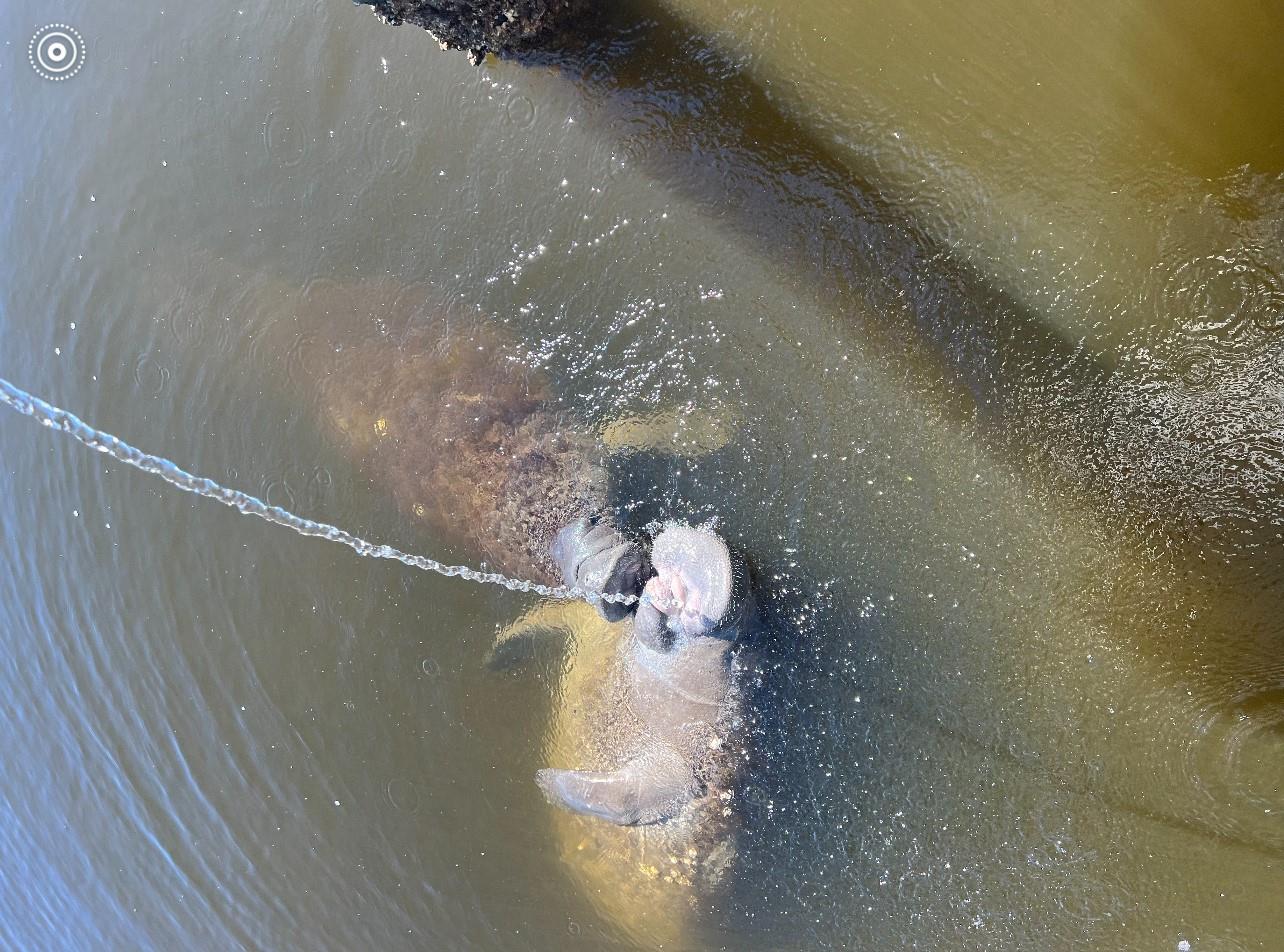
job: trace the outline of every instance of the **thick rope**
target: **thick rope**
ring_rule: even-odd
[[[557,599],[581,599],[592,603],[607,601],[619,604],[631,604],[638,601],[637,595],[597,593],[566,586],[551,586],[458,565],[451,565],[421,556],[410,554],[387,545],[371,543],[334,526],[301,517],[242,492],[222,486],[210,479],[190,474],[168,460],[146,453],[111,435],[93,428],[73,414],[50,404],[0,378],[0,402],[47,427],[66,433],[83,444],[128,465],[158,477],[181,490],[209,498],[272,523],[290,528],[303,535],[322,538],[347,545],[362,556],[394,560],[409,566],[451,577],[459,577],[475,582],[499,585],[510,590],[534,593]]]

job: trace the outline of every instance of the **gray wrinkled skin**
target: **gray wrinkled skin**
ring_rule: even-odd
[[[641,546],[626,539],[607,524],[586,516],[571,523],[558,532],[551,546],[551,556],[561,571],[564,585],[599,594],[617,594],[641,595],[643,583],[653,574]],[[630,613],[632,606],[599,601],[598,609],[609,622],[620,621]]]

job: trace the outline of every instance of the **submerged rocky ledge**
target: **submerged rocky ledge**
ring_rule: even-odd
[[[511,55],[548,46],[589,15],[597,5],[595,0],[353,0],[360,5],[369,5],[380,18],[392,25],[407,23],[419,26],[430,32],[443,50],[454,49],[465,51],[474,64],[479,64],[486,54]]]

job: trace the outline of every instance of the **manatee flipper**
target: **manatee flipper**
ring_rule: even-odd
[[[604,623],[596,611],[585,602],[542,602],[501,630],[485,659],[486,666],[493,670],[509,670],[539,657],[546,651],[564,648],[569,640],[578,636],[592,636],[600,631]]]
[[[537,658],[550,656],[554,653],[564,651],[569,635],[561,626],[527,627],[495,643],[487,654],[484,663],[487,668],[493,671],[507,671],[526,665]]]
[[[739,414],[734,406],[720,405],[700,408],[687,404],[614,419],[604,424],[599,431],[599,440],[609,453],[616,453],[641,450],[645,451],[677,453],[686,456],[706,454],[720,450],[734,439],[740,426]]]
[[[537,782],[550,801],[574,812],[597,817],[618,825],[650,824],[663,821],[677,814],[683,806],[701,792],[690,766],[675,750],[639,756],[612,773],[547,768],[537,772]]]

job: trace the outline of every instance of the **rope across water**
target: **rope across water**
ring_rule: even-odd
[[[144,452],[107,433],[95,429],[73,414],[50,404],[0,378],[0,402],[47,427],[64,432],[88,447],[111,456],[119,461],[156,476],[181,490],[209,498],[272,523],[290,528],[303,535],[341,543],[365,557],[394,560],[409,566],[444,575],[559,599],[580,599],[591,602],[607,601],[620,604],[632,604],[638,600],[636,595],[596,593],[565,586],[551,586],[459,565],[449,565],[426,557],[410,554],[387,545],[371,543],[335,526],[307,519],[237,490],[222,486],[210,479],[189,473],[167,460]]]

